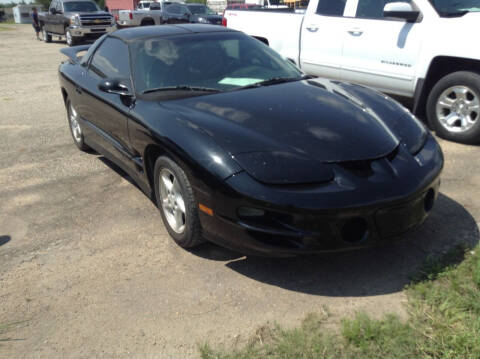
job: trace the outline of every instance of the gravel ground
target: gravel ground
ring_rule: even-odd
[[[35,40],[31,25],[1,25],[12,29],[0,33],[0,325],[12,324],[9,331],[0,335],[0,358],[109,357],[193,358],[198,356],[197,344],[207,340],[215,345],[243,343],[259,327],[274,320],[287,327],[295,325],[308,313],[328,308],[333,326],[343,317],[362,310],[377,317],[389,311],[404,315],[402,290],[410,275],[429,255],[442,252],[462,241],[475,243],[479,240],[480,196],[480,148],[441,141],[446,158],[441,195],[431,216],[423,226],[405,236],[405,241],[378,248],[338,254],[285,259],[265,259],[245,257],[210,244],[192,252],[178,248],[168,236],[154,205],[143,193],[130,183],[128,177],[104,158],[79,152],[73,145],[57,80],[57,69],[62,57],[58,50],[66,45],[60,41],[48,44]]]

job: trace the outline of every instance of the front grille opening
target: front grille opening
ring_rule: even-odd
[[[364,241],[368,236],[368,226],[367,222],[364,218],[360,217],[355,217],[346,221],[342,227],[341,232],[342,239],[347,242],[352,243],[358,243]]]
[[[433,189],[429,189],[425,197],[424,202],[424,208],[427,213],[431,211],[433,207],[435,200],[435,192]]]

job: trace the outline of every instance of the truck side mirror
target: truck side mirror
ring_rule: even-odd
[[[55,8],[50,8],[50,13],[53,15],[55,15],[57,12]]]
[[[413,22],[417,21],[420,15],[419,11],[414,10],[411,4],[406,2],[393,2],[385,5],[383,13],[383,16],[387,18],[394,18],[406,20],[408,22]]]

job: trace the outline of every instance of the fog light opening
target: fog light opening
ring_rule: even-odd
[[[424,202],[424,208],[426,212],[430,212],[432,209],[434,204],[435,198],[435,192],[433,189],[429,189],[425,197]]]
[[[368,228],[367,221],[363,218],[359,217],[355,217],[348,220],[346,222],[343,226],[341,232],[342,239],[347,242],[352,243],[356,243],[360,242],[364,240],[368,237]]]

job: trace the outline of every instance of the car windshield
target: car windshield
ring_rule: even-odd
[[[215,12],[206,6],[202,5],[187,5],[188,8],[192,14],[197,15],[211,15],[215,14]]]
[[[441,16],[460,16],[465,14],[469,12],[480,12],[480,0],[430,0],[430,1],[440,15]]]
[[[303,79],[303,74],[293,64],[283,58],[261,42],[242,33],[215,33],[191,35],[183,35],[167,38],[160,38],[140,39],[131,44],[135,85],[137,92],[142,93],[151,92],[162,89],[172,89],[176,88],[215,91],[229,91],[262,83],[271,84],[286,81],[293,81]]]
[[[99,11],[99,9],[95,3],[94,2],[86,1],[79,1],[77,2],[73,1],[71,2],[65,2],[64,5],[64,11],[67,12],[92,12]]]

